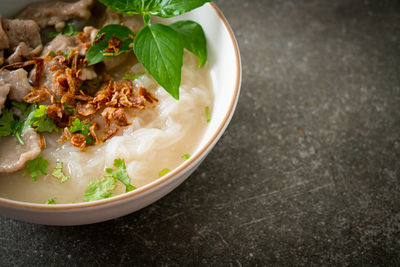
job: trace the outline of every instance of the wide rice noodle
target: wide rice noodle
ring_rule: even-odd
[[[199,68],[197,58],[189,53],[185,53],[179,102],[174,99],[149,76],[145,75],[136,81],[151,92],[159,99],[159,103],[142,111],[136,111],[134,115],[128,118],[133,123],[104,144],[87,148],[87,152],[82,152],[67,142],[62,144],[58,143],[59,134],[46,135],[47,147],[41,154],[50,161],[49,174],[39,177],[38,181],[32,182],[29,176],[21,178],[22,171],[12,174],[0,174],[0,197],[24,201],[43,203],[50,198],[55,198],[57,203],[82,202],[84,191],[91,180],[102,177],[105,173],[104,169],[108,167],[112,168],[114,159],[121,158],[125,160],[129,174],[135,187],[140,187],[158,178],[158,173],[165,168],[173,169],[186,160],[181,155],[193,153],[203,134],[207,125],[205,111],[206,106],[212,107],[213,99],[207,67]],[[66,182],[62,184],[50,174],[57,161],[62,161],[64,165],[64,171],[72,177]],[[114,193],[123,193],[126,188],[120,183]],[[142,69],[141,64],[137,64],[132,67],[132,72],[136,73]]]

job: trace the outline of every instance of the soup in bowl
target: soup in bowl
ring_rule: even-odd
[[[68,34],[69,25],[54,19],[49,26],[38,17],[29,18],[39,25],[42,39],[46,39],[50,33],[55,36],[42,44],[40,52],[35,51],[35,45],[29,44],[30,53],[39,53],[30,60],[33,66],[21,66],[9,59],[18,48],[5,50],[4,57],[7,75],[25,71],[30,86],[34,87],[22,100],[34,103],[31,113],[37,116],[43,110],[52,119],[49,106],[62,106],[60,118],[54,117],[54,123],[60,131],[38,132],[39,125],[31,123],[19,138],[14,135],[0,137],[2,158],[8,160],[0,175],[0,211],[6,216],[30,222],[55,225],[74,225],[98,222],[128,214],[152,203],[171,191],[186,179],[199,165],[214,146],[225,130],[233,114],[239,95],[241,76],[240,56],[234,36],[225,18],[215,5],[210,3],[187,13],[173,18],[152,18],[152,22],[167,25],[177,25],[178,21],[191,21],[202,26],[207,42],[207,63],[200,67],[202,56],[193,49],[185,49],[178,93],[180,99],[166,86],[160,86],[159,78],[143,60],[139,61],[141,51],[128,52],[92,65],[87,61],[89,52],[85,44],[92,47],[101,42],[102,33],[96,29],[109,24],[128,26],[136,35],[131,39],[136,43],[143,23],[134,16],[121,15],[114,11],[98,8],[89,1],[82,0],[73,4],[89,4],[88,11],[94,14],[96,27],[79,28],[81,20],[74,21],[77,34]],[[11,18],[32,1],[22,1],[12,6],[2,2],[5,17]],[[15,121],[24,111],[12,98],[12,103],[4,103],[3,113],[13,109]],[[123,48],[114,36],[108,40],[107,54]],[[50,87],[50,92],[38,102],[32,102],[43,96],[37,88]],[[78,85],[72,100],[68,98],[74,83]],[[39,85],[35,87],[37,73],[41,73]],[[80,16],[89,18],[80,5]],[[25,112],[27,121],[34,116]],[[4,84],[10,82],[7,77],[2,79]],[[43,58],[43,63],[37,62],[37,57]],[[40,145],[29,145],[32,140]],[[49,31],[55,28],[55,34]]]

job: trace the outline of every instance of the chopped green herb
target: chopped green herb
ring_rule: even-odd
[[[56,177],[61,183],[65,182],[66,181],[71,177],[66,175],[65,175],[63,171],[63,162],[56,161],[56,167],[54,168],[52,172],[52,176]]]
[[[133,74],[127,73],[123,78],[123,80],[133,80],[137,79],[142,76],[146,74],[145,73]]]
[[[190,158],[190,154],[186,154],[181,157],[184,159],[189,159]]]
[[[22,139],[21,135],[23,134],[23,130],[24,122],[20,120],[13,120],[11,124],[12,133],[17,139],[20,143],[20,144],[24,145],[25,144],[23,140]]]
[[[73,36],[78,34],[79,32],[80,31],[76,31],[75,26],[74,24],[68,24],[63,30],[63,35],[69,36]]]
[[[125,163],[123,159],[115,159],[113,164],[117,169],[106,168],[106,174],[103,179],[97,179],[90,182],[84,194],[84,201],[91,201],[103,199],[108,198],[114,196],[110,191],[116,188],[115,183],[119,180],[124,184],[126,188],[126,192],[132,191],[137,188],[130,184],[130,179],[127,172]]]
[[[158,177],[161,177],[168,173],[169,171],[170,173],[170,169],[166,168],[165,168],[161,171],[160,171],[158,175],[160,176]]]
[[[44,203],[46,204],[56,204],[55,199],[53,198],[51,198]]]
[[[15,119],[14,118],[14,112],[10,109],[6,109],[5,107],[2,111],[2,114],[0,118],[0,136],[7,136],[14,135],[23,146],[25,144],[24,143],[21,137],[23,130],[23,124],[24,124],[21,120]]]
[[[3,109],[2,111],[2,115],[0,118],[0,136],[8,136],[12,134],[12,131],[11,124],[14,120],[13,113],[13,111],[8,109]]]
[[[48,33],[48,37],[49,39],[53,39],[59,35],[63,34],[61,32],[51,31]]]
[[[27,116],[35,109],[35,105],[33,104],[29,104],[25,102],[23,102],[11,101],[11,105],[19,109],[25,117],[29,117]]]
[[[61,54],[66,58],[68,58],[73,51],[73,49],[69,49],[71,50],[68,52],[67,52]]]
[[[60,32],[53,31],[49,32],[48,37],[50,39],[52,39],[58,36],[59,35],[72,36],[78,34],[79,32],[75,30],[75,25],[71,24],[69,24]]]
[[[55,57],[56,55],[56,53],[52,50],[50,50],[49,55],[50,56]]]
[[[206,105],[205,110],[207,123],[209,123],[211,119],[210,116],[209,107],[207,106]]]
[[[109,174],[108,176],[121,181],[125,186],[126,188],[126,192],[133,191],[131,190],[137,189],[132,185],[130,183],[130,179],[127,172],[125,163],[123,159],[115,159],[114,162],[114,167],[116,167],[118,169],[116,170],[110,168],[106,168],[106,172]]]
[[[86,144],[88,145],[94,142],[96,140],[89,136],[90,132],[90,125],[82,122],[77,118],[72,124],[69,128],[70,133],[81,132],[81,134],[85,136],[86,140]]]
[[[39,155],[39,156],[32,160],[27,161],[26,164],[26,169],[22,175],[25,176],[29,171],[29,173],[31,176],[33,181],[36,181],[39,175],[43,175],[47,174],[47,170],[49,165],[49,161],[45,160],[42,155]]]
[[[50,132],[50,133],[54,131],[59,132],[59,129],[53,120],[46,115],[46,105],[41,105],[38,107],[31,111],[27,118],[27,119],[24,124],[23,131],[24,131],[30,126],[40,133],[46,132]]]
[[[108,198],[114,196],[114,194],[108,191],[114,190],[116,187],[115,182],[116,184],[116,179],[112,177],[106,177],[102,179],[97,179],[90,182],[84,194],[84,200],[87,201],[91,201],[103,199]]]
[[[19,109],[22,113],[27,119],[24,121],[14,118],[14,112],[10,109],[3,109],[0,118],[0,136],[5,136],[14,135],[23,146],[24,143],[21,137],[24,132],[30,127],[34,128],[38,133],[48,132],[59,131],[59,129],[56,125],[53,120],[49,118],[46,114],[46,106],[42,105],[37,108],[37,105],[18,102],[12,101],[11,105]]]

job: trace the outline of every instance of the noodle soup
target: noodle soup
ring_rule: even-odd
[[[207,127],[207,115],[204,109],[213,110],[213,91],[207,66],[200,68],[198,59],[192,54],[185,50],[182,72],[182,79],[179,90],[180,94],[179,100],[175,99],[159,85],[147,72],[132,53],[128,53],[123,63],[106,71],[116,82],[120,82],[126,73],[141,74],[132,81],[134,88],[144,88],[158,100],[140,110],[127,110],[125,114],[129,125],[122,127],[110,138],[99,144],[81,149],[76,147],[72,142],[60,141],[62,133],[44,133],[46,147],[42,149],[41,154],[49,163],[47,174],[39,176],[35,182],[29,175],[23,175],[27,171],[23,169],[13,172],[0,173],[0,197],[26,202],[43,203],[50,199],[55,199],[57,204],[83,202],[86,188],[91,181],[102,178],[105,174],[105,168],[113,168],[114,159],[124,159],[127,173],[133,186],[139,188],[157,179],[164,174],[182,164],[194,151],[201,139]],[[63,163],[63,173],[70,178],[62,183],[52,175],[52,171],[59,162]],[[136,20],[126,16],[117,16],[111,11],[109,17],[114,22],[129,24],[136,23]],[[115,195],[125,193],[125,186],[117,180],[116,188],[110,191]],[[106,127],[100,113],[90,118],[101,127]],[[0,159],[7,156],[9,146],[3,145],[0,149]],[[41,55],[50,54],[51,48],[45,47]]]

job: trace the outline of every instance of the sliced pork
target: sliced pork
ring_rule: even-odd
[[[2,87],[6,86],[10,86],[8,97],[11,100],[19,101],[22,102],[25,95],[26,95],[31,91],[32,87],[30,84],[27,76],[28,74],[23,68],[17,70],[11,71],[6,70],[0,71],[0,86]]]
[[[9,48],[9,40],[7,35],[3,28],[2,22],[2,18],[0,16],[0,49],[5,49]]]
[[[43,47],[41,42],[40,31],[39,26],[32,20],[25,20],[15,19],[11,20],[3,19],[2,22],[2,26],[0,30],[0,49],[8,49],[8,53],[12,54],[4,61],[8,64],[29,60],[40,53]]]
[[[19,170],[23,168],[28,160],[34,159],[39,155],[41,151],[39,141],[39,136],[32,128],[28,128],[22,135],[22,140],[26,143],[22,146],[14,136],[0,137],[0,172],[14,172]]]
[[[91,14],[89,9],[92,5],[94,1],[92,0],[80,0],[80,1],[71,3],[65,2],[53,2],[55,1],[48,2],[32,3],[17,16],[17,18],[24,19],[28,19],[35,20],[41,28],[48,26],[55,26],[56,29],[60,31],[65,27],[65,22],[74,18],[88,19]]]
[[[7,99],[7,96],[10,90],[11,86],[8,84],[1,84],[0,82],[0,115],[2,114],[2,110],[4,106]]]
[[[4,19],[2,24],[5,32],[7,34],[9,41],[9,48],[12,49],[16,48],[21,42],[25,42],[27,46],[31,48],[35,48],[42,45],[40,34],[40,29],[36,22],[32,20],[26,20],[14,19],[10,20],[8,19]]]
[[[41,45],[37,46],[34,50],[29,47],[23,42],[21,42],[15,49],[15,51],[5,60],[6,64],[13,64],[13,63],[26,61],[31,59],[35,56],[38,56],[42,50],[43,46]]]

